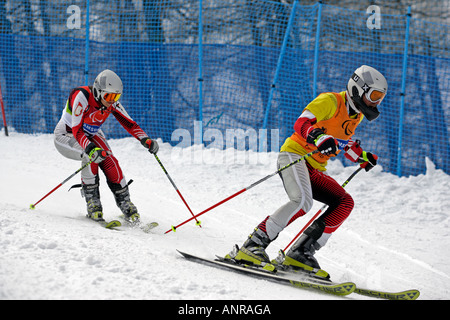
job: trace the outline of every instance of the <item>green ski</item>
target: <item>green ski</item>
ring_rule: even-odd
[[[126,219],[124,215],[122,215],[121,214],[120,219],[122,219],[126,226],[133,228],[140,229],[144,232],[146,233],[150,233],[152,229],[153,229],[159,226],[159,224],[160,223],[156,222],[145,223],[140,220],[133,222],[130,221]]]
[[[356,286],[354,283],[350,282],[325,284],[316,282],[312,279],[307,279],[303,280],[297,279],[292,279],[278,276],[274,272],[264,271],[247,266],[243,266],[223,261],[206,259],[183,252],[178,250],[179,253],[189,260],[228,270],[237,272],[262,279],[270,281],[293,286],[297,288],[306,288],[330,294],[341,296],[349,295],[355,290]]]
[[[122,225],[120,221],[116,220],[108,221],[102,220],[104,221],[95,221],[99,224],[105,228],[110,229],[114,229],[121,226]]]
[[[362,295],[383,299],[394,300],[415,300],[419,297],[420,293],[418,290],[413,289],[400,292],[386,292],[382,291],[365,289],[357,287],[355,291],[355,293]]]

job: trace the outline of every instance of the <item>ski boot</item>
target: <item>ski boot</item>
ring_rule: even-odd
[[[140,223],[140,216],[136,207],[130,200],[130,196],[128,186],[123,187],[119,184],[107,182],[110,188],[113,193],[117,205],[123,214],[126,221],[132,225],[136,225]]]
[[[315,252],[322,247],[317,241],[322,235],[325,228],[325,222],[316,219],[310,227],[306,229],[302,235],[288,251],[284,256],[284,252],[281,251],[277,259],[271,263],[274,263],[280,265],[285,269],[290,270],[306,272],[318,278],[329,279],[330,277],[326,271],[322,270],[318,262],[314,256]]]
[[[273,271],[275,270],[274,266],[270,263],[270,259],[265,250],[271,241],[265,232],[255,227],[255,230],[248,238],[240,248],[236,245],[233,251],[226,255],[225,259],[233,260],[241,264],[248,264],[263,268],[268,271]]]
[[[87,217],[95,221],[104,221],[103,217],[102,206],[100,201],[99,184],[97,181],[95,184],[82,184],[82,194],[85,198],[87,205]]]

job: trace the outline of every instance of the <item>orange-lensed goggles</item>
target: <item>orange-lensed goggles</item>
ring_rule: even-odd
[[[106,93],[103,95],[103,99],[107,102],[111,103],[116,102],[118,101],[121,95],[122,94],[116,93]]]
[[[375,89],[370,89],[366,94],[366,98],[370,101],[374,103],[381,102],[385,96],[386,94],[385,92]]]

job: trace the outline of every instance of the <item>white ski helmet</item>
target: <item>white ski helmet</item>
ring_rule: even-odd
[[[366,65],[363,65],[355,70],[347,85],[347,94],[350,99],[348,99],[350,106],[358,112],[362,112],[365,117],[370,121],[374,120],[378,117],[380,113],[377,107],[368,106],[363,99],[363,94],[369,102],[380,104],[387,92],[388,85],[384,76],[374,68]]]
[[[123,86],[122,82],[120,78],[117,74],[110,70],[106,69],[99,74],[96,78],[93,85],[93,90],[94,98],[100,103],[102,98],[107,102],[112,103],[118,101],[123,91]]]

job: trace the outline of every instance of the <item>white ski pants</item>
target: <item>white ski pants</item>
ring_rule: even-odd
[[[313,205],[313,198],[309,172],[304,160],[280,172],[285,190],[289,198],[289,202],[288,202],[282,206],[270,216],[266,222],[266,232],[272,241],[289,223],[294,217],[296,215],[302,210],[306,213],[310,210]],[[281,152],[278,157],[277,165],[278,169],[285,166],[301,157],[300,155],[293,153],[285,152]]]

